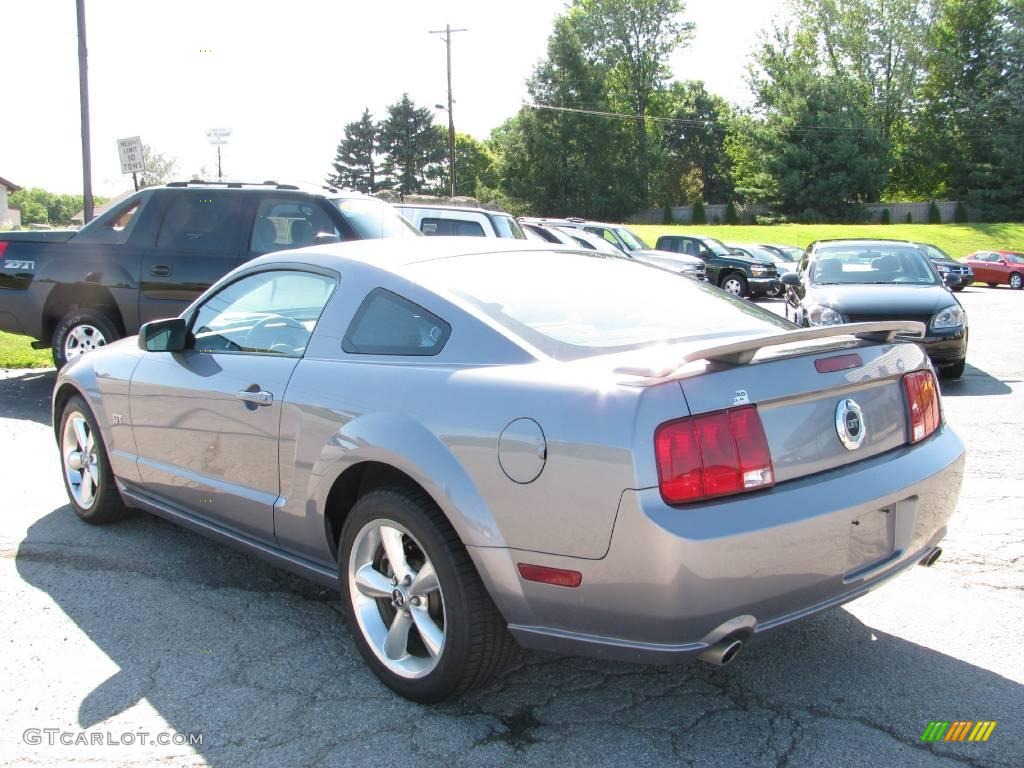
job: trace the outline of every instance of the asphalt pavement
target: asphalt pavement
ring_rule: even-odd
[[[340,616],[336,594],[143,513],[115,526],[95,528],[78,521],[66,502],[48,410],[53,371],[0,373],[0,765],[237,766],[666,766],[1020,766],[1024,761],[1024,484],[1024,291],[972,288],[960,295],[971,319],[969,365],[962,381],[942,384],[947,418],[969,448],[962,499],[937,566],[912,571],[858,601],[757,639],[729,666],[649,667],[530,653],[492,685],[445,706],[425,707],[406,702],[379,684],[363,663]],[[923,743],[920,736],[932,720],[998,721],[988,741]]]

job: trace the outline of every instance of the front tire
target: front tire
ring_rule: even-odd
[[[728,293],[738,297],[743,298],[748,296],[748,284],[745,276],[737,272],[730,272],[722,279],[720,287]]]
[[[79,518],[88,523],[98,525],[111,523],[123,519],[128,513],[117,488],[104,443],[91,410],[81,397],[73,396],[65,405],[61,414],[58,434],[64,483],[72,507]]]
[[[69,362],[86,353],[102,347],[122,337],[114,321],[97,309],[74,309],[65,315],[56,326],[52,339],[52,349],[55,366],[59,369]]]
[[[939,369],[940,378],[954,380],[962,377],[965,371],[966,360],[963,359],[952,365],[943,367]]]
[[[1009,282],[1009,286],[1013,289],[1020,290],[1024,285],[1024,277],[1019,273],[1014,273],[1010,275]]]
[[[339,583],[343,610],[358,649],[375,674],[394,692],[419,703],[437,703],[484,684],[507,665],[516,647],[503,620],[486,591],[465,548],[439,508],[423,491],[393,486],[372,491],[358,499],[346,519],[339,541]]]

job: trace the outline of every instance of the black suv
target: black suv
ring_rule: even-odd
[[[733,252],[717,239],[705,236],[685,234],[681,235],[664,235],[658,238],[656,249],[682,253],[697,257],[705,262],[708,281],[731,294],[742,297],[774,294],[780,291],[777,267],[773,262],[740,255]]]
[[[0,330],[32,336],[36,348],[52,347],[57,367],[78,355],[135,332],[143,322],[177,315],[210,285],[238,265],[258,255],[277,250],[342,240],[421,235],[388,204],[357,192],[268,182],[258,183],[186,181],[145,189],[132,195],[78,231],[0,233]]]

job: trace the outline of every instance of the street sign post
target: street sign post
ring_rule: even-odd
[[[138,190],[138,184],[137,173],[146,171],[141,138],[137,136],[117,140],[120,159],[122,174],[131,173],[136,192]]]
[[[217,149],[218,167],[218,179],[222,179],[221,158],[221,146],[227,144],[232,132],[230,128],[213,128],[206,130],[208,142],[212,145],[216,145]]]

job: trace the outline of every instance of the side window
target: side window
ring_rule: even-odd
[[[423,234],[430,236],[460,236],[485,237],[486,233],[479,222],[455,219],[425,218],[421,220],[420,228]]]
[[[100,217],[76,239],[107,244],[122,244],[127,242],[135,223],[139,220],[138,214],[142,205],[141,198],[123,208],[116,209],[108,216]]]
[[[317,321],[336,286],[336,280],[320,274],[282,269],[250,275],[228,285],[207,300],[198,310],[192,324],[193,347],[196,351],[210,353],[266,353],[299,358],[304,352]]]
[[[254,220],[249,247],[251,253],[260,254],[288,248],[296,248],[314,244],[317,236],[323,234],[332,235],[341,239],[341,234],[324,208],[315,202],[280,196],[267,196],[260,202]]]
[[[218,191],[195,190],[179,195],[169,208],[164,217],[157,240],[157,248],[187,251],[229,254],[237,251],[239,217],[242,199],[240,195],[223,193]]]
[[[357,311],[343,339],[342,347],[345,352],[355,354],[433,356],[440,352],[450,336],[451,326],[440,318],[403,297],[381,288],[377,288],[370,292]]]
[[[682,238],[681,243],[682,247],[680,251],[688,255],[697,256],[699,252],[696,241],[691,238]]]
[[[678,238],[670,237],[666,237],[659,240],[659,248],[663,250],[675,252],[680,252],[680,243]]]

